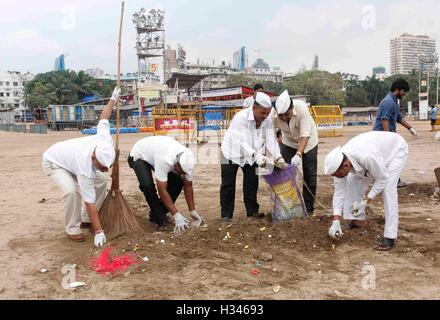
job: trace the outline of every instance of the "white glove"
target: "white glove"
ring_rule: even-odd
[[[190,214],[194,221],[195,220],[199,220],[201,222],[205,222],[205,219],[201,216],[198,214],[196,210],[194,210],[190,212]]]
[[[117,86],[114,90],[110,99],[116,102],[119,98],[120,94],[120,89],[117,88]]]
[[[291,164],[297,166],[295,167],[299,167],[302,163],[302,158],[297,154],[292,158],[291,163]]]
[[[285,161],[283,157],[279,157],[275,162],[275,166],[278,168],[282,169],[286,169],[288,166],[288,165]]]
[[[412,135],[417,137],[418,135],[417,131],[413,128],[410,128],[409,131]]]
[[[106,239],[105,235],[103,231],[102,231],[99,233],[95,234],[94,241],[94,246],[97,248],[101,247],[107,242]]]
[[[331,238],[336,239],[340,238],[343,234],[341,227],[340,220],[334,220],[330,228],[329,229],[328,233]]]
[[[256,164],[260,167],[265,167],[268,160],[269,159],[260,153],[257,153],[256,157],[255,155],[255,160]]]
[[[175,223],[174,233],[176,234],[181,232],[185,230],[185,228],[189,228],[189,223],[190,221],[188,220],[178,212],[173,216]]]
[[[364,200],[360,202],[361,203],[356,202],[353,204],[352,209],[352,215],[355,217],[357,217],[362,214],[365,214],[365,211],[368,205],[366,201]]]
[[[190,214],[193,220],[192,225],[196,227],[199,227],[203,224],[201,223],[206,223],[205,219],[201,216],[198,214],[196,210],[194,210],[190,212]]]
[[[435,137],[435,142],[440,143],[440,132],[438,132]]]

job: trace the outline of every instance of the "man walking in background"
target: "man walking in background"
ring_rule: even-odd
[[[245,99],[243,103],[243,107],[244,109],[246,108],[253,107],[255,100],[256,94],[259,92],[263,92],[264,90],[263,85],[262,85],[258,83],[256,84],[255,84],[253,88],[254,90],[254,94],[251,96]]]
[[[432,128],[431,132],[434,132],[435,130],[435,126],[437,119],[437,115],[439,110],[438,106],[432,106],[431,113],[431,124]]]
[[[399,100],[403,98],[410,89],[409,83],[405,80],[400,78],[395,80],[392,84],[390,91],[386,97],[381,101],[377,114],[375,123],[373,129],[375,131],[381,131],[392,132],[396,133],[397,129],[397,123],[401,124],[404,127],[414,136],[418,136],[417,131],[413,128],[408,123],[402,116],[400,110],[400,105]],[[405,187],[408,185],[399,179],[398,186],[400,188]]]

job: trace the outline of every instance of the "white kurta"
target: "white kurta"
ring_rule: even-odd
[[[86,203],[95,203],[96,198],[95,189],[96,169],[93,165],[91,156],[96,147],[101,144],[108,144],[113,145],[113,141],[110,132],[110,125],[108,120],[100,120],[97,126],[97,134],[92,136],[73,139],[68,140],[57,143],[50,147],[43,155],[43,159],[52,163],[66,170],[76,176],[80,189],[80,193]]]
[[[155,178],[160,181],[164,182],[168,180],[168,172],[174,172],[174,166],[177,162],[177,156],[187,150],[187,148],[171,137],[165,136],[152,136],[139,140],[133,147],[130,153],[134,161],[142,160],[150,164],[154,169]],[[192,181],[194,176],[185,174],[186,181]]]
[[[106,197],[107,175],[94,168],[91,157],[93,152],[97,146],[103,143],[114,144],[110,132],[110,126],[108,120],[100,120],[97,127],[97,134],[92,136],[63,141],[53,145],[43,154],[42,168],[46,175],[50,177],[61,191],[62,193],[61,199],[63,204],[65,216],[65,229],[67,234],[72,235],[76,235],[81,234],[80,226],[81,222],[90,222],[86,209],[81,206],[82,200],[88,203],[94,203],[98,210]],[[77,183],[80,187],[78,192]]]
[[[315,148],[319,142],[318,134],[315,122],[312,117],[306,103],[300,100],[292,100],[293,105],[292,116],[289,122],[287,122],[280,120],[274,111],[272,114],[275,123],[282,132],[282,144],[297,150],[300,139],[303,137],[309,138],[307,145],[304,151],[306,153]]]
[[[268,117],[261,123],[260,128],[256,129],[256,124],[252,107],[242,110],[235,115],[223,139],[221,149],[225,158],[242,167],[246,164],[253,165],[255,161],[255,157],[253,155],[259,152],[264,153],[264,149],[270,153],[275,159],[281,157],[280,149],[278,144],[272,119]]]
[[[371,131],[360,135],[350,140],[347,144],[342,147],[342,151],[348,158],[352,165],[352,169],[347,177],[341,178],[334,178],[335,192],[333,198],[333,209],[334,215],[343,215],[346,220],[366,220],[365,216],[354,217],[351,210],[353,203],[362,201],[370,183],[374,183],[368,194],[369,199],[373,199],[382,193],[385,213],[385,228],[384,237],[396,240],[397,236],[399,214],[398,213],[398,201],[397,186],[399,178],[408,158],[408,146],[405,140],[399,134],[388,132]]]

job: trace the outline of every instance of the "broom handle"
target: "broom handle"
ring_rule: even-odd
[[[111,188],[114,192],[119,190],[119,134],[120,128],[119,117],[120,99],[117,99],[116,104],[116,124],[117,128],[116,137],[116,145],[115,149],[116,153],[114,164],[112,170],[112,184]],[[121,12],[119,32],[118,49],[117,83],[118,90],[120,88],[120,72],[121,50],[122,26],[123,22],[124,6],[124,0],[121,3]]]
[[[123,24],[124,6],[124,1],[122,1],[121,4],[121,11],[120,22],[119,33],[118,48],[118,52],[117,81],[117,86],[119,90],[120,88],[120,74],[121,54],[121,49],[122,29]],[[120,118],[119,120],[120,105],[119,98],[116,103],[116,120],[117,124],[116,141],[116,149],[119,150],[119,140],[120,122],[119,124]]]

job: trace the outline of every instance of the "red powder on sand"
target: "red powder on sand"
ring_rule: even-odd
[[[103,250],[100,256],[94,259],[92,259],[91,264],[92,267],[96,272],[104,274],[112,274],[117,272],[126,270],[130,265],[135,264],[140,262],[136,261],[134,256],[130,255],[126,255],[118,257],[110,257],[110,254],[113,248],[110,247]]]

